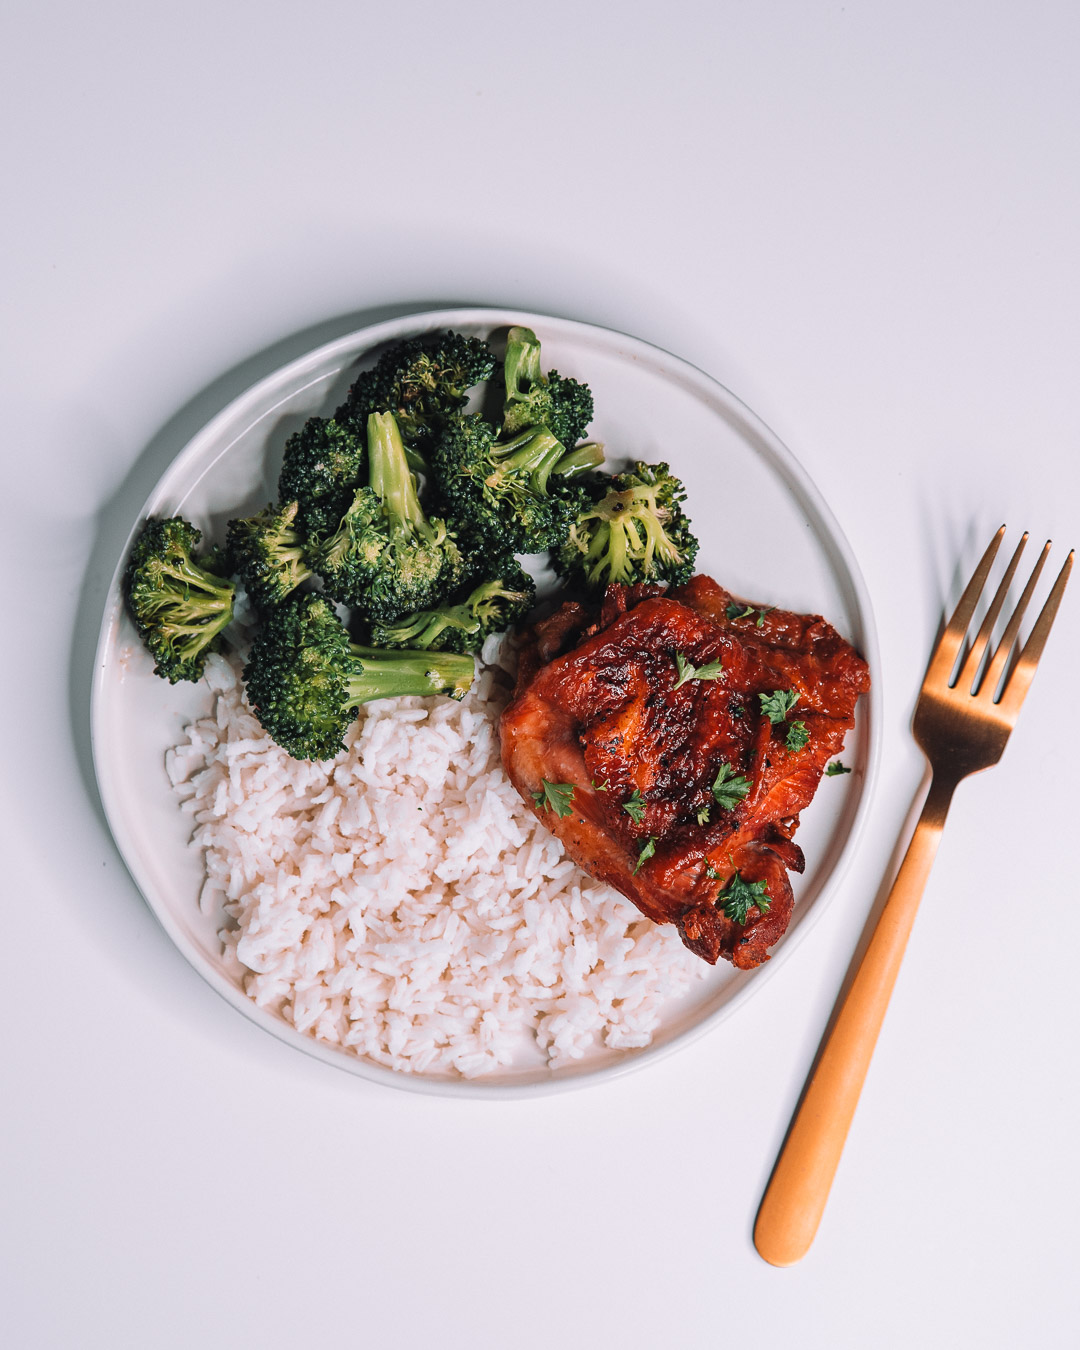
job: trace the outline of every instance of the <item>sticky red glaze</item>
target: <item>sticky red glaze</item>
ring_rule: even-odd
[[[721,955],[743,969],[762,963],[789,923],[793,900],[788,871],[802,871],[803,855],[791,838],[829,760],[841,751],[859,695],[870,687],[866,662],[820,617],[773,610],[728,620],[729,593],[705,576],[665,594],[657,587],[609,587],[598,615],[571,601],[531,631],[523,648],[516,696],[502,716],[502,759],[513,784],[584,870],[622,892],[653,921],[676,923],[687,946],[713,964]],[[765,915],[753,908],[743,926],[726,917],[715,900],[736,869],[746,881],[765,881],[771,905]],[[787,750],[787,724],[775,727],[761,714],[759,694],[794,689],[800,697],[788,719],[805,722],[810,741],[798,752]],[[752,782],[748,795],[731,811],[722,810],[713,797],[712,784],[722,763]],[[532,801],[542,781],[575,784],[572,814],[561,818]],[[722,679],[689,681],[677,689],[676,651],[698,667],[721,660]],[[645,804],[639,824],[622,807],[636,790]],[[655,838],[655,854],[638,867],[641,847]],[[708,806],[709,822],[700,826],[696,814]]]

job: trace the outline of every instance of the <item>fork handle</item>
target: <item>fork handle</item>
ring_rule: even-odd
[[[753,1241],[761,1257],[776,1266],[792,1265],[805,1255],[817,1231],[928,876],[936,853],[956,782],[935,775],[908,849],[873,933],[846,992],[839,1001],[772,1174],[756,1219]]]

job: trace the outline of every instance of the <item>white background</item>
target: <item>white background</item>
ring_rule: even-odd
[[[798,1267],[768,1268],[751,1248],[752,1221],[790,1114],[923,773],[907,722],[943,607],[999,523],[1055,539],[1057,560],[1080,539],[1080,18],[1071,3],[668,3],[648,5],[128,3],[6,5],[0,67],[5,205],[0,222],[8,599],[4,641],[2,1154],[0,1342],[10,1347],[443,1346],[472,1350],[562,1347],[1074,1347],[1080,1338],[1078,1194],[1076,737],[1080,583],[1074,582],[1004,763],[961,787],[817,1242]],[[794,957],[735,1018],[676,1056],[607,1086],[526,1102],[449,1102],[369,1086],[280,1045],[218,1000],[171,947],[137,894],[103,824],[88,748],[89,682],[104,590],[134,512],[178,448],[226,400],[287,358],[385,313],[457,302],[521,307],[606,324],[669,348],[731,387],[786,441],[828,498],[862,565],[880,628],[886,740],[876,808],[844,887]]]

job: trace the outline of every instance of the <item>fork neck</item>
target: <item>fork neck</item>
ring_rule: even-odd
[[[918,826],[920,830],[932,830],[939,834],[943,830],[950,804],[959,779],[951,774],[938,770],[932,770],[930,787],[919,818]]]

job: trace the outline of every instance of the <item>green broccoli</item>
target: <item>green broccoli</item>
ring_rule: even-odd
[[[671,474],[666,464],[649,465],[638,461],[627,471],[607,479],[596,476],[590,487],[593,499],[579,515],[552,561],[560,575],[591,588],[602,588],[610,583],[667,582],[677,585],[691,577],[699,545],[681,505],[686,497],[682,482]]]
[[[307,560],[305,544],[295,525],[299,504],[295,501],[283,506],[270,505],[252,517],[229,521],[227,528],[227,547],[232,566],[256,607],[263,612],[282,602],[288,595],[313,574]]]
[[[364,426],[371,413],[392,412],[396,419],[412,470],[426,472],[426,455],[447,417],[464,407],[469,389],[493,376],[497,363],[483,340],[447,331],[401,341],[386,351],[372,370],[360,374],[349,391],[346,404],[335,415]]]
[[[488,636],[505,630],[528,612],[535,599],[535,583],[512,556],[495,563],[488,570],[491,578],[475,586],[459,603],[412,614],[392,624],[376,624],[372,626],[371,641],[379,647],[409,647],[441,651],[478,652]]]
[[[444,519],[426,516],[418,499],[416,480],[407,465],[404,447],[393,413],[372,413],[367,420],[369,484],[357,490],[336,531],[312,548],[312,564],[331,597],[356,608],[370,621],[387,622],[407,613],[433,606],[460,583],[465,567],[463,556]]]
[[[148,519],[132,548],[124,580],[124,592],[129,613],[143,641],[155,660],[154,672],[173,683],[183,680],[196,681],[201,677],[208,652],[215,648],[219,635],[232,619],[235,591],[233,583],[198,564],[192,554],[201,537],[200,531],[181,517]]]
[[[597,470],[605,457],[603,445],[593,442],[586,442],[565,453],[555,464],[552,470],[553,477],[569,480],[578,479]]]
[[[495,428],[476,415],[460,415],[451,419],[432,450],[432,469],[450,515],[488,548],[503,553],[539,552],[559,545],[588,500],[569,478],[552,481],[558,463],[566,457],[565,447],[545,426],[530,427],[507,441],[497,440]]]
[[[540,364],[541,345],[533,330],[516,325],[509,330],[504,365],[505,397],[503,435],[512,436],[527,427],[544,426],[570,451],[585,435],[594,411],[593,398],[589,387],[570,378],[561,377],[554,369],[544,376]]]
[[[295,526],[311,540],[333,534],[349,505],[360,481],[365,453],[364,428],[343,420],[314,417],[286,441],[283,464],[278,485],[280,502],[298,502]]]
[[[381,698],[408,695],[446,694],[460,700],[470,687],[475,673],[471,656],[407,651],[380,651],[353,644],[329,600],[316,592],[297,594],[272,611],[255,638],[244,674],[248,701],[266,732],[295,759],[332,759],[343,747],[343,739],[362,703]]]

